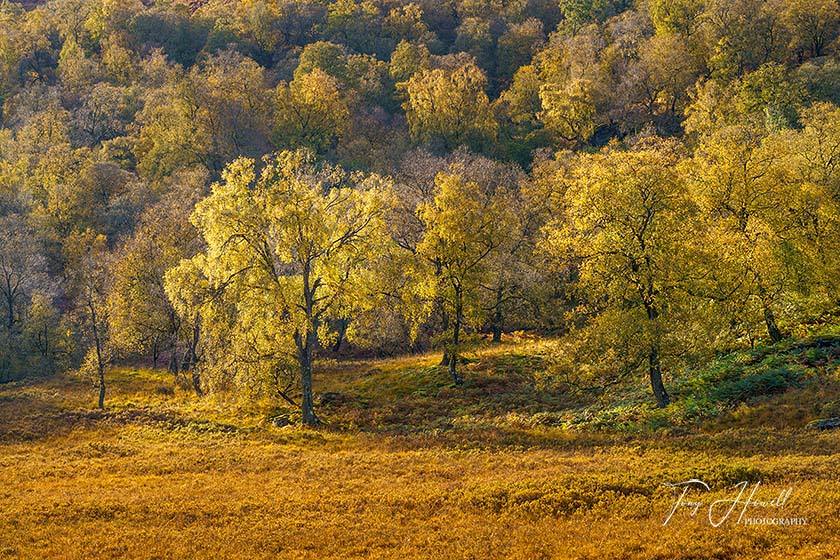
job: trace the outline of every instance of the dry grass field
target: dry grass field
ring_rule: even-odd
[[[522,558],[834,559],[840,556],[840,432],[807,429],[806,422],[821,415],[820,403],[838,399],[837,372],[821,365],[820,377],[784,392],[752,399],[713,418],[661,428],[614,429],[576,428],[545,421],[547,411],[560,417],[570,404],[562,395],[539,389],[527,373],[540,357],[524,342],[476,353],[466,369],[468,382],[462,390],[451,387],[433,356],[322,366],[316,377],[317,391],[331,394],[319,411],[329,426],[309,431],[295,425],[277,428],[266,420],[277,410],[249,409],[215,398],[199,401],[180,388],[173,392],[169,374],[123,369],[110,372],[111,387],[105,412],[94,410],[91,385],[69,376],[0,386],[0,558]],[[757,489],[745,517],[806,518],[806,525],[749,525],[737,522],[743,503],[717,528],[708,521],[709,503],[734,498],[742,481]],[[694,517],[683,507],[663,526],[675,494],[663,483],[702,478],[713,492],[691,491],[687,499],[704,502]],[[768,502],[790,487],[784,507],[754,505],[756,500]]]

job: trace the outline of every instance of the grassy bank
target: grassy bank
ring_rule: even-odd
[[[466,387],[452,388],[434,355],[338,365],[324,362],[316,382],[325,402],[319,410],[329,427],[317,431],[273,426],[268,419],[293,413],[269,406],[250,408],[213,398],[198,401],[183,389],[172,390],[168,374],[125,369],[110,372],[109,408],[103,412],[92,410],[92,387],[72,376],[0,386],[0,556],[11,558],[677,558],[834,558],[840,556],[837,469],[840,452],[840,431],[811,430],[806,422],[833,413],[839,398],[836,343],[820,338],[725,357],[709,367],[672,379],[676,404],[666,412],[654,411],[632,390],[612,402],[588,402],[534,382],[534,373],[544,366],[546,342],[528,339],[474,351],[465,367]],[[736,482],[761,483],[754,498],[769,501],[788,488],[793,489],[783,509],[751,508],[749,516],[806,518],[805,526],[737,525],[739,510],[717,528],[710,525],[705,505],[693,517],[682,507],[664,527],[674,494],[663,483],[703,479],[713,492],[690,494],[705,503],[734,497]]]

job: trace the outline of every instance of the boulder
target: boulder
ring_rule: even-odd
[[[279,428],[287,426],[291,424],[291,422],[289,418],[285,416],[278,416],[270,420],[270,423],[274,426]]]
[[[351,399],[346,395],[341,393],[335,392],[326,392],[321,395],[319,402],[320,406],[341,406],[347,404]]]
[[[827,430],[840,428],[840,417],[833,417],[835,418],[821,419],[812,421],[808,423],[808,427],[813,429],[820,430]]]

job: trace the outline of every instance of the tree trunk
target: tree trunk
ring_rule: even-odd
[[[344,340],[346,332],[348,325],[348,321],[345,319],[339,319],[337,322],[337,337],[336,342],[333,348],[333,353],[338,353]]]
[[[8,309],[7,322],[8,329],[11,330],[14,325],[14,297],[11,292],[11,288],[9,286],[9,293],[6,297],[7,309]]]
[[[777,325],[774,313],[768,305],[765,305],[763,312],[768,334],[773,342],[774,343],[778,343],[783,339],[783,335]]]
[[[105,410],[105,361],[102,356],[102,338],[99,331],[98,319],[95,308],[92,302],[88,302],[88,309],[90,312],[91,325],[93,329],[93,342],[96,348],[96,368],[99,374],[99,408]]]
[[[462,298],[460,290],[456,288],[456,307],[455,316],[452,325],[453,332],[452,343],[449,359],[448,369],[453,381],[456,385],[463,385],[463,379],[457,371],[457,367],[459,355],[459,344],[462,308]]]
[[[301,375],[302,396],[301,403],[302,420],[304,425],[311,426],[317,426],[319,421],[314,411],[313,401],[312,380],[312,361],[314,338],[315,334],[311,331],[307,331],[303,336],[298,332],[295,333],[295,338],[298,349],[298,358]]]
[[[758,287],[758,294],[760,297],[763,307],[763,313],[768,334],[773,343],[778,343],[784,338],[776,322],[775,315],[771,307],[772,298],[768,295],[767,290],[763,283],[759,282]]]
[[[662,379],[659,349],[657,345],[651,345],[650,352],[648,357],[649,365],[649,373],[651,386],[659,408],[665,408],[670,404],[671,400],[664,386]]]
[[[314,345],[316,340],[316,334],[318,327],[318,316],[315,311],[316,292],[320,283],[318,279],[310,283],[311,261],[307,261],[303,268],[303,292],[307,322],[306,332],[301,334],[299,330],[295,330],[294,337],[298,351],[298,361],[300,366],[302,395],[301,400],[302,421],[304,425],[312,427],[317,426],[319,422],[314,410],[312,383],[312,365]]]
[[[662,379],[659,341],[654,341],[650,347],[648,357],[650,383],[659,408],[665,408],[670,404],[671,400],[665,388]],[[646,303],[645,307],[647,314],[648,320],[653,327],[659,315],[658,310],[651,303]]]
[[[457,350],[453,350],[449,357],[448,370],[451,377],[454,383],[459,386],[463,384],[463,379],[457,370],[458,354]],[[458,337],[456,333],[453,337],[454,344],[458,345],[457,342]]]
[[[99,380],[99,387],[98,408],[104,409],[104,402],[106,393],[105,372],[105,367],[102,352],[102,346],[98,328],[96,323],[97,319],[96,314],[91,307],[92,314],[93,332],[97,358],[97,365]]]
[[[495,323],[492,327],[492,342],[496,343],[500,343],[502,334],[502,327]]]
[[[504,321],[502,309],[503,296],[504,294],[503,289],[501,286],[497,288],[496,295],[496,301],[494,307],[491,326],[492,332],[492,341],[496,343],[500,343],[502,334]]]
[[[203,397],[203,392],[201,388],[201,383],[200,374],[197,368],[194,368],[191,373],[192,382],[193,386],[195,392],[198,397]]]
[[[200,325],[198,319],[196,319],[193,326],[192,338],[189,344],[190,367],[193,387],[198,397],[202,397],[203,395],[200,384],[200,374],[197,367],[198,360],[197,351],[197,346],[199,341],[200,331]]]
[[[104,371],[104,367],[100,366],[99,371],[99,387],[98,408],[105,410],[104,403],[106,393],[106,389]]]
[[[445,346],[440,366],[448,367],[450,366],[451,358],[450,349]],[[444,311],[442,314],[443,330],[444,334],[450,327],[449,315]]]
[[[51,345],[50,344],[48,327],[45,323],[42,328],[39,330],[36,343],[39,352],[43,358],[52,361],[50,358]]]
[[[157,370],[158,361],[159,357],[159,349],[157,340],[154,341],[152,346],[153,370]]]
[[[171,346],[168,368],[169,372],[173,374],[173,380],[176,386],[178,382],[179,372],[178,349],[177,337],[176,339],[172,341]]]

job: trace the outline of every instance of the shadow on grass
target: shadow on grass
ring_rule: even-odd
[[[75,430],[95,430],[128,426],[141,426],[152,427],[169,432],[200,434],[233,434],[248,433],[250,429],[210,420],[193,418],[169,407],[141,406],[118,404],[102,410],[84,406],[90,399],[89,386],[77,380],[58,376],[54,378],[13,383],[0,386],[0,443],[35,442],[63,436]]]

